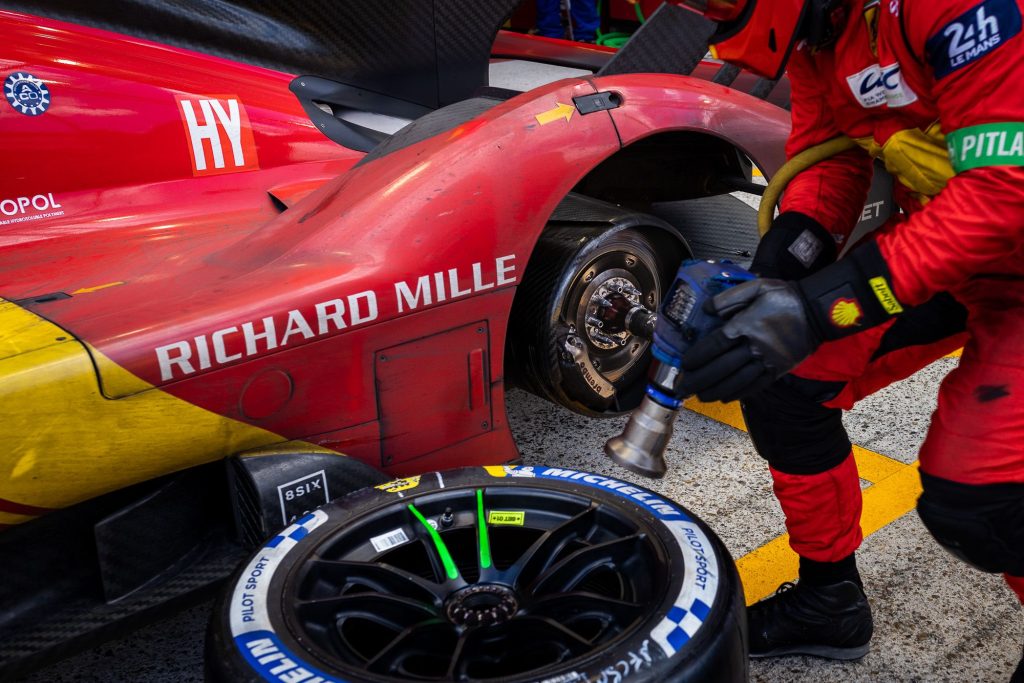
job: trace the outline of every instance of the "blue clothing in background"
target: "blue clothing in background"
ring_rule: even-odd
[[[596,0],[571,0],[571,17],[573,25],[573,36],[576,41],[594,41],[599,27],[599,19]],[[561,15],[561,0],[536,0],[538,34],[547,37],[561,38],[565,36]]]

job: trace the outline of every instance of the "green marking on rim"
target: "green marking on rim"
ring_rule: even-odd
[[[487,525],[487,520],[484,514],[483,492],[481,488],[476,491],[477,503],[477,517],[479,533],[480,568],[485,569],[491,567],[492,563]]]
[[[451,555],[439,533],[428,523],[426,519],[414,505],[409,504],[408,508],[412,513],[421,523],[428,532],[440,557],[446,572],[448,579],[453,580],[459,577],[458,569]]]

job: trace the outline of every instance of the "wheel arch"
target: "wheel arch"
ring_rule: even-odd
[[[573,190],[597,199],[640,209],[654,202],[690,199],[720,194],[729,187],[722,180],[742,179],[749,180],[753,165],[746,153],[733,142],[707,129],[681,129],[659,131],[624,146],[590,169]]]
[[[662,218],[571,192],[555,209],[537,241],[515,295],[507,325],[505,364],[507,381],[573,411],[590,416],[614,415],[633,408],[642,393],[643,371],[649,351],[646,340],[632,337],[619,328],[607,333],[622,337],[622,353],[609,346],[594,349],[592,340],[601,336],[584,323],[590,314],[572,303],[582,294],[593,304],[595,293],[583,294],[610,278],[627,278],[639,290],[629,294],[618,289],[618,296],[633,296],[633,303],[655,310],[680,261],[693,252],[681,233]],[[613,365],[603,368],[592,354],[596,352],[601,362],[612,361]],[[606,352],[618,358],[605,357]]]
[[[758,238],[755,210],[728,193],[731,189],[751,184],[752,159],[732,141],[706,129],[672,129],[654,132],[612,152],[590,168],[554,209],[530,251],[530,263],[517,289],[505,336],[510,343],[526,343],[532,350],[506,348],[506,375],[512,382],[572,410],[593,416],[606,415],[629,409],[638,397],[634,382],[620,387],[600,370],[585,351],[590,345],[578,346],[585,358],[575,358],[585,382],[571,380],[573,370],[553,358],[567,350],[543,345],[516,333],[515,328],[527,320],[549,324],[536,319],[536,299],[543,299],[545,289],[569,293],[571,281],[580,274],[568,267],[578,263],[562,260],[560,247],[549,242],[563,240],[566,231],[579,230],[581,259],[598,242],[612,240],[617,233],[633,229],[650,242],[660,258],[655,265],[662,283],[670,283],[676,267],[685,258],[728,258],[743,260],[751,255]],[[590,395],[589,385],[600,397],[614,391],[610,409],[599,408],[574,394]],[[554,257],[547,268],[536,262],[546,254]],[[652,311],[660,303],[656,301],[644,303]],[[560,326],[552,321],[552,330]]]
[[[663,220],[686,246],[688,255],[695,258],[729,259],[744,262],[751,257],[759,237],[756,208],[732,192],[747,192],[749,197],[760,193],[762,181],[755,174],[767,178],[769,172],[761,168],[743,145],[711,128],[687,128],[656,131],[627,144],[595,166],[581,178],[574,191],[605,201],[655,216]]]

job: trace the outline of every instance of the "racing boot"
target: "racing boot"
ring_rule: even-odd
[[[844,580],[837,583],[818,585],[806,581],[782,584],[775,595],[751,606],[748,610],[748,622],[751,658],[783,655],[802,654],[842,660],[858,659],[867,653],[873,629],[871,610],[861,586],[854,581]]]

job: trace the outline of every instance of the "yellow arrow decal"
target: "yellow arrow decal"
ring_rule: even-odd
[[[93,292],[107,288],[116,286],[123,285],[124,281],[118,281],[90,287],[81,288],[72,292],[72,295],[75,295]]]
[[[535,117],[540,125],[545,125],[563,118],[567,123],[576,110],[574,106],[558,103],[557,106],[552,109],[536,115]]]

